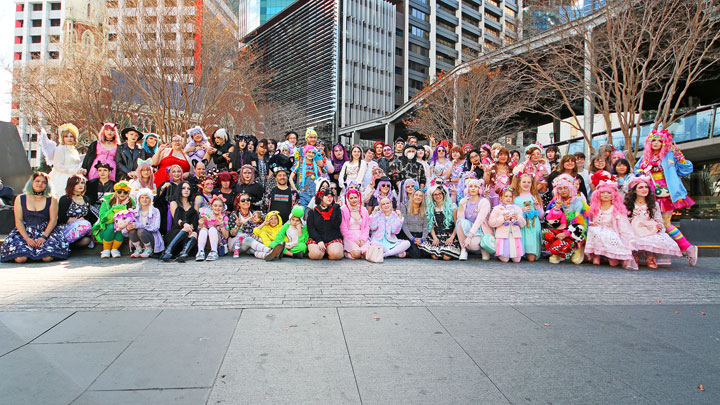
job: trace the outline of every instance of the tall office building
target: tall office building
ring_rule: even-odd
[[[269,20],[275,15],[279,13],[295,1],[293,0],[233,0],[239,2],[239,34],[241,38]]]

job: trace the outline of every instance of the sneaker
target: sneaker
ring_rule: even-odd
[[[100,256],[102,258],[110,258],[111,256],[111,251],[109,250],[102,250]]]
[[[112,258],[117,258],[121,257],[121,253],[120,250],[116,249],[112,249],[110,252]]]
[[[218,253],[219,252],[211,251],[207,256],[207,261],[213,261],[217,260],[219,256]]]
[[[239,248],[237,248],[233,250],[233,258],[238,258],[240,257],[240,253]]]
[[[685,253],[688,260],[690,266],[696,266],[698,258],[698,249],[696,246],[692,245],[683,253]]]
[[[264,259],[266,261],[272,261],[279,257],[278,256],[282,255],[283,251],[284,251],[285,243],[280,243],[273,248],[272,251],[267,254]]]
[[[466,249],[462,249],[459,256],[459,260],[462,261],[466,261],[468,258],[468,253]]]
[[[555,255],[551,255],[549,258],[549,262],[552,264],[557,264],[561,262],[562,261],[559,256]]]
[[[151,256],[153,252],[154,251],[150,248],[145,248],[142,250],[142,254],[141,252],[140,257],[145,258],[147,258]]]
[[[91,238],[91,240],[88,246],[89,249],[93,249],[95,245],[94,238]]]
[[[139,258],[141,255],[141,251],[143,251],[143,249],[135,249],[135,251],[129,256],[132,258]]]
[[[204,251],[198,251],[198,252],[195,259],[197,261],[204,261],[205,259],[205,255]]]
[[[572,255],[571,260],[574,264],[580,264],[583,262],[584,258],[584,248],[580,247],[575,250]]]
[[[489,252],[483,249],[482,248],[481,253],[482,260],[486,261],[490,259],[491,256]]]

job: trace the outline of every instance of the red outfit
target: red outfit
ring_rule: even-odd
[[[189,162],[185,159],[181,159],[176,157],[171,154],[162,159],[159,166],[158,170],[155,174],[154,179],[154,183],[159,190],[160,185],[169,179],[168,168],[174,165],[179,165],[182,169],[184,173],[190,171],[190,166]]]

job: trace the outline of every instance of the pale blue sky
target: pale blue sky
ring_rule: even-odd
[[[0,0],[0,121],[9,121],[10,117],[10,110],[11,106],[10,101],[12,75],[7,69],[12,67],[14,35],[13,36],[14,28],[15,4],[13,0]]]

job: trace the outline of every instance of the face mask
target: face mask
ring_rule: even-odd
[[[414,157],[415,159],[416,153],[414,152],[410,152],[406,153],[406,155],[407,158],[412,160]]]

